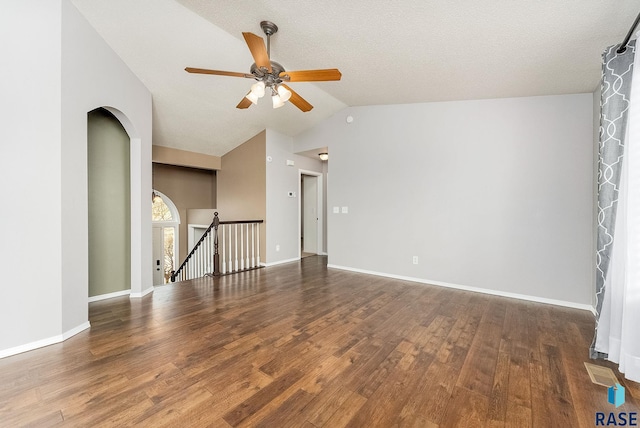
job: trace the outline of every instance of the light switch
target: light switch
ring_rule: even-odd
[[[341,208],[341,212],[344,214],[347,214],[348,212],[348,207],[344,206]]]
[[[336,206],[334,206],[333,209],[333,213],[338,214],[340,213],[340,208]]]

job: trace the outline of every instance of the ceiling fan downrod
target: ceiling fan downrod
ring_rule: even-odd
[[[278,29],[277,25],[269,21],[261,21],[260,25],[264,33],[266,34],[267,38],[267,54],[270,60],[270,36],[278,31]]]

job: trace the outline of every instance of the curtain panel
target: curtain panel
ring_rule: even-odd
[[[596,268],[596,330],[590,350],[590,358],[606,358],[619,364],[620,372],[629,371],[627,378],[638,381],[640,374],[640,337],[636,332],[640,317],[640,170],[640,126],[640,84],[632,85],[635,73],[640,75],[639,64],[634,67],[635,53],[635,41],[631,41],[624,53],[616,53],[618,46],[609,47],[603,54],[601,108],[599,145]]]

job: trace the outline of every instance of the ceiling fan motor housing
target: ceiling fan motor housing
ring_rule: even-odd
[[[265,68],[259,68],[254,62],[252,65],[250,70],[251,74],[255,76],[257,80],[264,82],[266,87],[272,87],[279,84],[283,82],[283,80],[280,76],[281,73],[285,71],[284,67],[278,63],[274,61],[270,61],[272,70],[270,74]]]

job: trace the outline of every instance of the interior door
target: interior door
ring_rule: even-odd
[[[153,285],[164,285],[164,269],[163,262],[164,264],[163,235],[163,228],[159,226],[153,226],[152,236],[153,248]]]
[[[303,252],[318,254],[318,208],[317,204],[318,198],[318,177],[314,176],[303,175],[302,183],[304,195],[302,211],[303,213]]]

